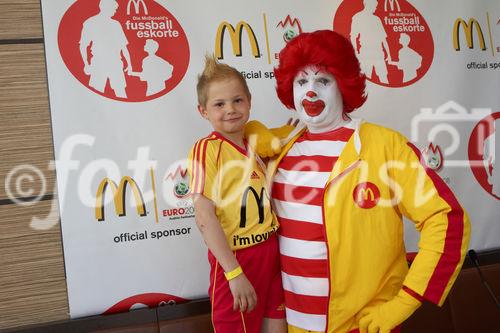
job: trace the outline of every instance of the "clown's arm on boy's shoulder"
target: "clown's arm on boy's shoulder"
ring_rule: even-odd
[[[190,189],[192,198],[194,203],[196,223],[208,248],[215,257],[225,272],[230,272],[240,266],[227,241],[226,236],[218,219],[215,212],[215,205],[212,196],[213,188],[217,174],[216,159],[215,153],[208,144],[206,139],[202,139],[195,144],[190,153],[188,160],[188,172],[190,176]],[[257,301],[257,297],[253,287],[243,272],[243,273],[228,282],[233,298],[233,310],[250,311],[255,307]]]
[[[398,199],[397,207],[400,212],[414,222],[416,229],[420,232],[419,249],[400,290],[395,298],[360,315],[359,325],[361,333],[368,332],[380,332],[373,329],[379,327],[381,332],[388,332],[408,318],[420,305],[425,300],[441,306],[450,290],[461,268],[468,246],[470,235],[470,225],[468,216],[450,189],[434,171],[426,167],[421,157],[419,150],[402,135],[395,133],[389,143],[393,148],[394,154],[391,160],[397,162],[387,170],[395,185],[396,198]]]
[[[272,128],[270,129],[260,122],[256,120],[251,120],[245,126],[245,135],[254,151],[261,157],[266,158],[275,156],[281,152],[282,146],[279,140],[285,139],[292,132],[295,127],[294,125],[287,123],[286,125],[276,128]]]

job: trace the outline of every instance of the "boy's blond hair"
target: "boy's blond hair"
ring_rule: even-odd
[[[211,83],[231,78],[235,78],[239,80],[243,87],[247,96],[250,100],[251,96],[248,86],[244,77],[237,69],[226,64],[219,63],[213,55],[208,55],[208,53],[205,57],[205,66],[203,72],[198,77],[197,89],[198,103],[201,107],[206,107],[208,96],[208,90]]]

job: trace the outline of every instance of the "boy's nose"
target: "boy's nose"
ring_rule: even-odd
[[[312,91],[308,91],[306,94],[307,97],[313,98],[317,96],[317,95],[316,93]]]

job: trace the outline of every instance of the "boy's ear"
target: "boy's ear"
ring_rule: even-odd
[[[197,107],[198,111],[203,118],[207,119],[207,112],[205,108],[201,105],[198,105]]]

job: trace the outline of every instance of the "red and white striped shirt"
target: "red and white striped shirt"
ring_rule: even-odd
[[[293,145],[286,155],[280,162],[274,180],[272,192],[272,198],[276,214],[280,223],[279,237],[282,271],[283,286],[285,291],[285,299],[287,323],[303,329],[315,331],[324,331],[326,326],[326,319],[329,291],[328,257],[323,224],[323,213],[322,209],[324,189],[334,165],[354,130],[351,122],[345,126],[326,133],[314,134],[306,131]]]

